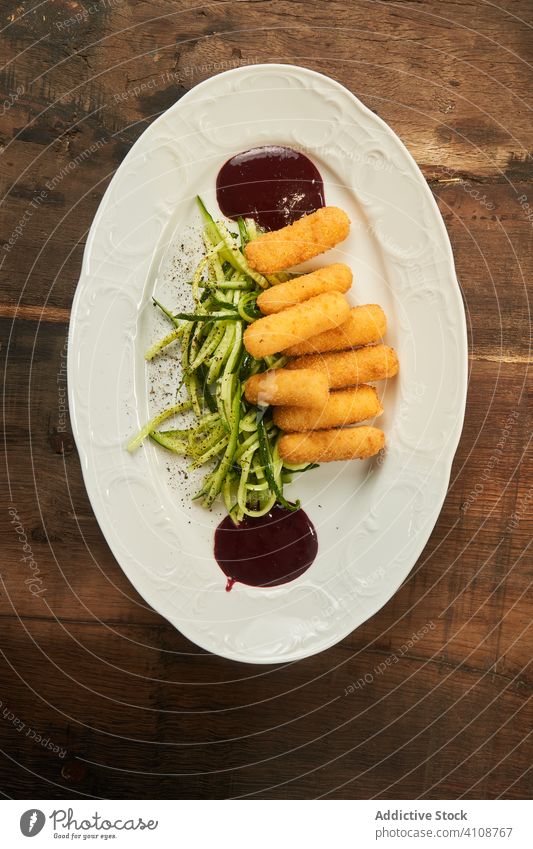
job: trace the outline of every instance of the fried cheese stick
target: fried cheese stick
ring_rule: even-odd
[[[376,454],[385,446],[385,435],[381,430],[370,426],[361,426],[352,428],[346,428],[287,434],[281,437],[278,443],[278,449],[280,457],[287,462],[296,464],[368,458]]]
[[[257,304],[263,314],[272,314],[309,299],[322,293],[334,291],[344,293],[348,291],[351,285],[353,276],[349,267],[339,262],[310,273],[276,285],[262,292],[257,299]]]
[[[337,389],[392,377],[397,374],[399,367],[398,359],[394,350],[386,345],[381,344],[361,348],[349,351],[311,355],[296,358],[288,363],[287,368],[292,369],[312,368],[327,375],[331,389]]]
[[[289,355],[296,356],[331,351],[339,351],[361,346],[381,340],[386,332],[387,322],[385,314],[380,306],[374,304],[352,307],[348,318],[343,324],[332,330],[326,331],[299,344],[292,346],[285,352]]]
[[[344,296],[338,292],[331,292],[322,294],[275,314],[261,318],[249,325],[244,334],[244,344],[246,349],[254,358],[259,359],[279,352],[327,329],[332,329],[345,321],[349,314],[350,308]]]
[[[273,412],[273,421],[282,430],[288,432],[301,432],[332,428],[359,422],[381,415],[383,409],[374,387],[364,385],[331,392],[325,404],[321,406],[310,404],[276,407]],[[302,370],[293,373],[302,374]],[[317,379],[320,373],[316,372]]]
[[[245,397],[251,403],[261,406],[266,406],[270,404],[283,405],[290,405],[290,408],[301,406],[322,408],[328,403],[328,381],[325,373],[319,373],[311,369],[291,370],[281,369],[272,369],[260,374],[252,375],[245,383]]]
[[[344,211],[336,207],[325,206],[308,215],[302,217],[292,224],[279,230],[266,233],[248,243],[244,250],[246,258],[252,268],[263,273],[274,273],[291,267],[314,257],[326,251],[345,239],[349,234],[350,220]]]

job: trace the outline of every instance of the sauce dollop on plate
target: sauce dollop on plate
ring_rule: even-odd
[[[288,147],[270,145],[255,148],[236,154],[224,164],[217,176],[217,200],[222,213],[229,218],[250,217],[263,229],[276,230],[294,222],[305,214],[312,212],[325,205],[324,187],[320,173],[311,160],[302,153]]]
[[[256,518],[247,516],[237,527],[227,515],[215,530],[215,558],[228,580],[226,588],[229,592],[235,582],[258,587],[271,587],[290,582],[304,573],[312,565],[318,550],[317,534],[312,522],[303,510],[292,511],[275,505],[266,515]]]

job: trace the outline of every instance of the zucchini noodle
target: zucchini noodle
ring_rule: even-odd
[[[181,347],[182,385],[187,393],[186,399],[164,410],[146,424],[127,446],[129,451],[135,451],[147,437],[165,449],[189,458],[191,470],[211,463],[200,490],[193,498],[209,509],[220,496],[236,525],[246,516],[255,517],[264,515],[277,503],[291,510],[298,509],[299,503],[288,502],[283,493],[284,484],[290,483],[294,474],[314,468],[314,464],[296,466],[284,463],[277,452],[279,431],[272,421],[269,410],[249,404],[244,397],[244,383],[250,375],[285,365],[287,359],[280,354],[257,361],[247,353],[243,343],[244,329],[261,315],[256,304],[257,297],[263,289],[290,277],[284,274],[263,276],[250,268],[243,252],[244,246],[259,235],[254,221],[238,219],[239,237],[233,235],[222,222],[215,222],[201,200],[197,198],[204,225],[203,237],[205,252],[190,282],[194,306],[193,312],[172,312],[154,299],[154,304],[170,321],[173,329],[145,353],[146,360],[154,359],[168,346],[179,341]],[[171,430],[157,430],[164,419],[191,410],[196,419],[191,427]]]

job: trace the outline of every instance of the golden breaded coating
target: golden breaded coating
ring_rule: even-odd
[[[346,428],[287,434],[281,437],[278,443],[279,454],[282,459],[293,464],[335,461],[339,460],[362,459],[370,457],[376,454],[385,446],[385,435],[381,430],[370,426],[361,426],[352,428]]]
[[[262,292],[257,299],[257,304],[263,314],[272,314],[309,299],[322,293],[334,291],[344,293],[348,291],[351,285],[353,276],[349,267],[343,264],[338,263],[276,285]]]
[[[325,373],[319,373],[311,369],[291,370],[281,369],[272,369],[260,374],[252,375],[245,383],[245,398],[251,403],[261,406],[266,406],[270,404],[311,407],[323,408],[328,402],[328,382]]]
[[[321,254],[345,239],[349,234],[350,220],[344,211],[336,207],[325,206],[308,215],[302,217],[292,224],[279,230],[266,233],[251,241],[245,248],[246,259],[252,268],[263,273],[274,273],[289,268]]]
[[[336,291],[322,294],[275,314],[270,315],[253,322],[244,332],[244,344],[246,349],[254,358],[259,359],[279,352],[327,329],[332,329],[345,321],[349,314],[350,308],[344,296]]]
[[[387,320],[381,306],[371,304],[352,308],[348,319],[337,328],[322,333],[288,349],[286,353],[292,356],[298,356],[308,354],[331,351],[339,351],[362,346],[381,340],[386,332]]]
[[[288,363],[287,368],[292,369],[312,368],[325,373],[328,377],[330,388],[336,389],[393,377],[399,370],[398,358],[394,350],[386,345],[382,344],[341,352],[310,355],[296,358]]]
[[[276,407],[273,412],[273,421],[282,430],[288,432],[301,432],[331,428],[352,424],[381,415],[383,409],[374,387],[364,385],[360,386],[331,392],[325,404],[321,406],[315,405]],[[303,370],[293,372],[300,375]]]

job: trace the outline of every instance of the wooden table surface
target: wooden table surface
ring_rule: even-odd
[[[8,797],[254,798],[521,798],[531,793],[531,656],[530,555],[533,497],[526,383],[531,327],[527,289],[532,270],[533,178],[531,106],[532,8],[528,0],[392,1],[249,0],[203,4],[187,0],[97,0],[84,6],[76,0],[2,0],[1,211],[1,304],[6,473],[3,510],[1,623],[0,788]],[[325,73],[345,84],[399,134],[419,164],[439,204],[451,238],[468,316],[470,377],[466,420],[442,514],[415,569],[386,607],[333,649],[295,664],[262,668],[234,663],[203,653],[150,610],[129,584],[106,545],[89,505],[67,416],[63,433],[66,343],[69,315],[89,226],[111,176],[137,138],[156,116],[202,79],[240,64],[277,61],[299,64]],[[404,653],[400,647],[429,621],[435,626]],[[400,659],[381,675],[376,668],[394,654]],[[349,685],[366,675],[369,682],[350,693]]]

